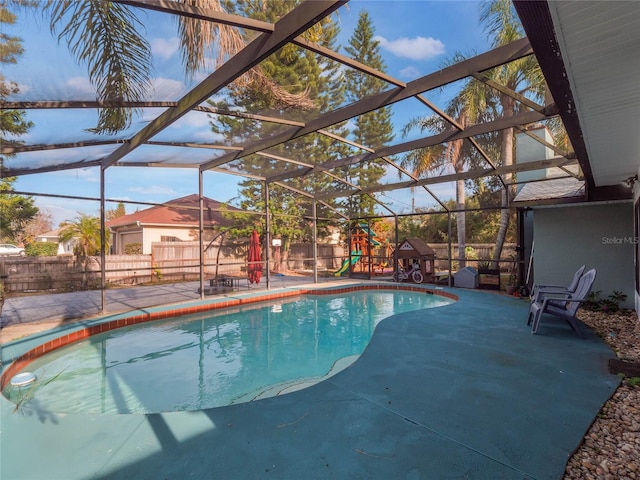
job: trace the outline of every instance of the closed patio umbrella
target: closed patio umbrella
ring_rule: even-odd
[[[261,251],[261,247],[258,232],[254,229],[251,235],[250,240],[248,254],[248,269],[247,267],[248,275],[248,280],[252,283],[260,283],[261,274],[262,272]]]

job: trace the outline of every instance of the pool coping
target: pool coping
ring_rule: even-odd
[[[8,342],[2,346],[0,354],[2,365],[2,373],[0,377],[0,391],[3,391],[12,378],[39,357],[74,343],[108,331],[172,317],[189,315],[304,295],[332,295],[364,290],[396,290],[420,292],[441,296],[457,301],[459,297],[441,287],[432,287],[428,285],[395,284],[383,283],[354,283],[346,286],[332,285],[321,287],[289,287],[277,290],[232,295],[221,298],[207,299],[133,310],[123,313],[102,316],[65,325]]]

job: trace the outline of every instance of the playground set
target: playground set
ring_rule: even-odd
[[[341,266],[334,274],[337,277],[351,273],[359,274],[378,275],[390,275],[394,272],[393,265],[392,246],[386,241],[379,241],[377,235],[367,224],[358,224],[352,230],[350,236],[350,243],[349,247],[350,255],[344,259]]]

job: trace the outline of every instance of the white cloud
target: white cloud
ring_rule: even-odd
[[[199,83],[206,79],[210,75],[216,70],[217,62],[215,58],[209,56],[205,56],[204,59],[203,65],[198,71],[194,72],[193,77],[193,82]]]
[[[179,100],[184,94],[186,90],[184,82],[172,79],[159,77],[161,78],[153,79],[151,87],[151,100],[161,101],[166,100]]]
[[[200,130],[193,132],[192,136],[194,141],[199,141],[209,143],[224,143],[225,139],[225,135],[215,133],[209,129],[210,130]]]
[[[23,95],[32,90],[31,85],[18,83],[18,87],[21,95],[22,94]]]
[[[211,120],[208,114],[204,112],[195,111],[191,111],[186,114],[175,122],[173,123],[171,128],[194,128],[192,127],[200,128],[204,127],[210,129],[210,122]]]
[[[31,168],[42,168],[66,163],[88,161],[101,158],[107,155],[111,151],[102,149],[98,150],[93,150],[89,153],[85,152],[76,152],[70,153],[70,149],[59,149],[52,150],[29,152],[22,153],[19,160]],[[52,172],[46,175],[56,175],[85,180],[93,182],[99,182],[99,170],[95,167],[86,167],[69,170],[65,170],[57,172]]]
[[[96,93],[95,89],[91,84],[88,77],[73,77],[66,81],[65,84],[73,93],[71,98],[81,98],[84,96],[88,96],[95,97]]]
[[[164,186],[154,185],[155,186],[141,187],[131,187],[127,189],[128,191],[138,193],[149,195],[158,195],[156,194],[164,195],[168,194],[172,195],[176,193],[172,188],[168,186]]]
[[[380,42],[381,47],[390,51],[398,57],[409,58],[415,60],[427,60],[439,55],[445,53],[445,46],[440,40],[418,36],[414,38],[407,38],[405,37],[390,41],[385,38],[377,35],[374,39]]]
[[[152,49],[152,53],[165,60],[171,58],[175,54],[179,47],[179,41],[177,37],[173,37],[168,39],[162,38],[157,38],[151,39],[150,43]]]
[[[208,98],[210,99],[207,99],[217,103],[230,99],[226,96],[226,95],[218,93]],[[208,105],[206,101],[201,104],[206,106]]]
[[[53,229],[56,229],[63,222],[73,220],[81,213],[86,213],[92,215],[96,215],[95,208],[87,210],[88,205],[78,202],[74,202],[67,199],[61,200],[53,198],[43,198],[39,199],[36,199],[36,204],[40,209],[47,210],[51,215]],[[73,205],[77,209],[68,208]]]
[[[95,168],[77,168],[79,169],[68,170],[57,172],[59,175],[64,176],[71,177],[79,180],[83,180],[91,182],[99,182],[99,171]]]
[[[414,79],[418,78],[420,76],[421,72],[416,68],[412,66],[408,66],[400,70],[399,74],[401,78]]]
[[[164,110],[165,109],[159,108],[143,108],[139,118],[143,122],[150,122],[159,116]]]

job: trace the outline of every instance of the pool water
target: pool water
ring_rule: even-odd
[[[6,391],[11,400],[47,411],[63,413],[149,413],[205,409],[261,398],[265,393],[296,384],[312,383],[336,371],[336,362],[363,352],[380,320],[398,313],[447,305],[453,301],[445,297],[417,292],[366,290],[346,294],[297,297],[293,300],[264,303],[205,314],[185,316],[109,331],[40,357],[27,368],[37,376],[32,388]]]

